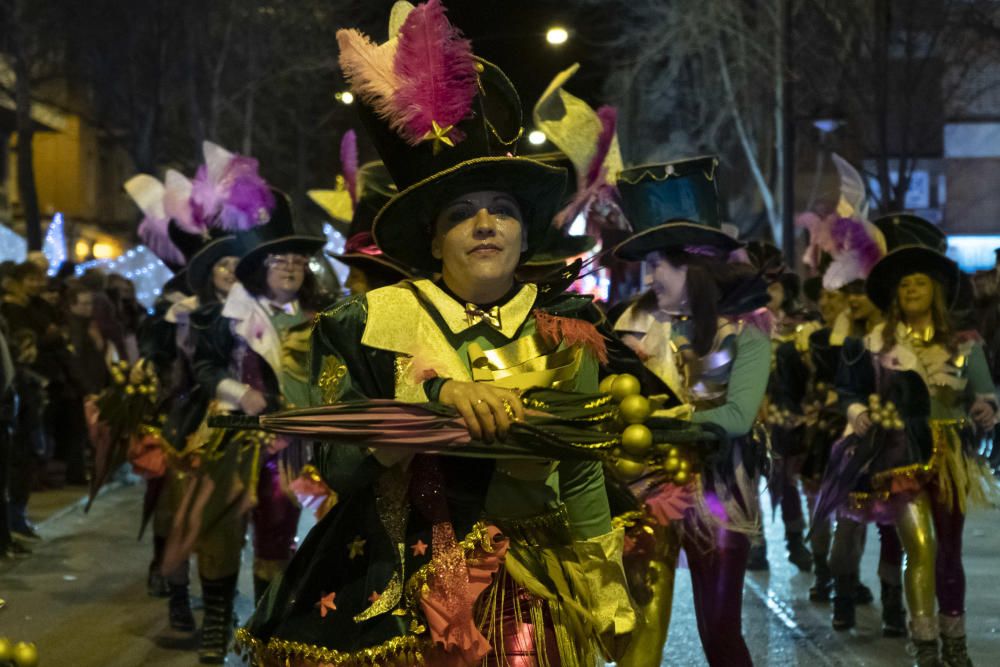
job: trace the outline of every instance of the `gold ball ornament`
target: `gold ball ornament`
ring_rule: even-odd
[[[629,424],[640,424],[646,420],[651,413],[651,408],[649,400],[645,397],[639,394],[634,394],[625,397],[620,404],[620,412],[625,422]]]
[[[37,667],[39,660],[37,648],[34,643],[23,642],[19,642],[14,646],[12,657],[14,662],[17,667]]]
[[[690,466],[690,462],[684,459],[681,459],[679,463],[679,468],[681,471],[685,471],[689,470]]]
[[[641,476],[645,468],[643,463],[629,459],[623,458],[616,460],[613,466],[618,476],[627,481],[631,481],[636,479]]]
[[[599,386],[599,392],[606,394],[610,394],[612,389],[613,382],[619,377],[617,374],[607,375],[600,383]]]
[[[652,446],[653,442],[653,437],[649,428],[642,424],[631,424],[622,433],[621,439],[623,448],[625,452],[633,456],[645,456]]]
[[[13,645],[10,639],[5,637],[0,637],[0,662],[9,661],[13,659]]]
[[[676,456],[669,456],[666,460],[664,464],[664,469],[668,472],[672,472],[678,470],[680,461]]]
[[[621,402],[628,396],[639,394],[641,390],[640,384],[637,378],[630,374],[620,374],[614,381],[611,386],[611,394],[614,400]]]
[[[676,458],[678,457],[680,452],[679,451],[677,447],[671,447],[668,452],[668,457],[672,457]]]
[[[683,470],[679,470],[674,476],[673,480],[675,484],[682,486],[687,484],[689,480],[689,473]]]

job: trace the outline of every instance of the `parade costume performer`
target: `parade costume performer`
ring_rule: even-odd
[[[805,520],[797,480],[806,455],[805,440],[806,421],[802,401],[807,389],[809,370],[804,356],[808,348],[808,337],[820,326],[796,309],[801,284],[797,274],[787,270],[780,249],[769,243],[754,240],[746,246],[751,264],[761,272],[768,284],[769,301],[768,308],[773,318],[771,375],[765,402],[766,422],[769,427],[772,459],[769,483],[773,512],[780,508],[785,529],[788,560],[804,573],[811,570],[813,557],[804,542]]]
[[[344,174],[338,176],[336,190],[311,190],[309,197],[329,215],[346,239],[343,251],[336,254],[328,253],[329,257],[349,266],[350,272],[344,286],[351,295],[363,294],[373,289],[390,285],[404,279],[414,277],[413,271],[386,256],[376,244],[371,232],[375,217],[380,209],[398,192],[382,162],[370,162],[358,167],[355,131],[349,130],[341,141],[341,161]]]
[[[956,265],[934,249],[906,244],[890,253],[873,270],[865,286],[872,301],[887,310],[886,322],[857,344],[841,377],[842,395],[854,434],[835,447],[831,468],[838,465],[845,472],[824,480],[825,508],[845,498],[846,511],[860,518],[893,519],[907,555],[904,585],[911,616],[910,633],[917,647],[917,665],[938,664],[938,636],[943,640],[942,659],[948,665],[969,664],[964,637],[964,576],[961,563],[961,531],[968,502],[987,502],[996,489],[987,468],[975,453],[973,428],[991,429],[995,420],[996,400],[980,345],[973,335],[956,332],[948,308],[960,292],[961,275]],[[849,456],[868,463],[864,476],[845,463]],[[938,597],[940,620],[934,617],[934,594]]]
[[[750,434],[764,394],[770,363],[766,284],[749,265],[730,261],[730,254],[742,245],[720,230],[716,182],[717,159],[707,157],[625,169],[617,180],[625,212],[636,233],[614,250],[621,259],[651,262],[652,290],[631,305],[614,325],[654,372],[693,409],[692,422],[717,424],[730,436],[727,446],[695,447],[678,452],[680,473],[670,481],[654,474],[631,481],[631,488],[646,510],[633,519],[629,535],[639,544],[646,541],[648,568],[629,575],[644,621],[635,634],[622,667],[659,664],[668,628],[673,580],[679,546],[685,549],[690,569],[699,634],[709,664],[731,666],[752,664],[741,630],[742,592],[751,536],[759,531],[757,479],[764,443]]]
[[[831,372],[836,376],[844,343],[850,337],[862,338],[880,322],[883,315],[864,293],[864,281],[873,266],[885,253],[885,240],[877,227],[867,221],[867,194],[863,179],[854,167],[834,153],[832,158],[840,177],[840,197],[835,211],[822,219],[814,213],[801,214],[795,223],[809,231],[809,243],[802,262],[817,273],[826,300],[832,302],[844,301],[847,307],[834,318],[828,333],[822,330],[809,340],[817,353],[810,356],[815,368],[823,369],[811,385],[807,411],[816,423],[810,434],[808,462],[810,482],[805,485],[811,513],[810,539],[817,562],[817,576],[809,598],[819,602],[827,602],[832,587],[833,597],[832,628],[845,631],[855,626],[855,606],[873,602],[871,590],[861,582],[860,567],[868,527],[847,516],[839,516],[833,534],[828,514],[815,514],[818,491],[833,442],[843,434],[843,414],[838,401],[822,380],[822,373]],[[878,527],[881,547],[877,572],[882,583],[883,631],[886,636],[896,636],[905,631],[900,590],[902,548],[891,524],[880,523]]]
[[[166,211],[165,201],[178,197],[186,199],[188,187],[186,179],[171,171],[169,178],[174,191],[168,195],[166,188],[152,176],[140,174],[126,182],[125,189],[145,214],[139,229],[140,238],[176,275],[166,283],[154,307],[154,313],[144,321],[139,331],[140,369],[151,363],[158,380],[157,412],[165,418],[160,434],[168,446],[165,450],[183,450],[186,438],[202,418],[207,401],[203,401],[192,370],[193,343],[190,333],[190,315],[198,306],[222,300],[235,280],[236,249],[232,237],[221,230],[208,227],[201,234],[182,230]],[[189,564],[187,559],[170,573],[160,572],[166,544],[182,492],[184,472],[171,463],[165,451],[144,446],[132,448],[131,457],[135,467],[147,480],[140,534],[152,518],[154,557],[149,569],[150,592],[158,594],[161,586],[169,598],[169,619],[172,629],[192,632],[196,627],[189,600]],[[154,433],[146,433],[140,443],[152,444]]]
[[[377,216],[373,235],[390,258],[443,278],[403,282],[353,298],[322,315],[313,333],[313,371],[327,403],[392,398],[413,404],[433,400],[457,408],[474,440],[501,438],[523,407],[514,389],[554,387],[573,392],[596,392],[600,363],[642,373],[640,360],[617,340],[588,296],[553,295],[542,304],[536,284],[514,282],[515,267],[540,245],[565,187],[565,170],[510,155],[522,133],[519,98],[509,81],[497,67],[472,55],[435,0],[414,8],[396,3],[388,44],[374,46],[355,30],[338,32],[342,63],[373,141],[400,191]],[[279,583],[273,586],[238,639],[256,665],[592,665],[601,657],[612,657],[634,622],[621,566],[622,530],[613,530],[600,461],[565,460],[558,463],[426,456],[404,458],[333,445],[320,449],[319,467],[340,501],[311,532]],[[397,90],[387,99],[370,91],[371,72],[358,56],[373,49],[447,63],[448,82],[418,108],[424,125],[400,122],[392,107]],[[422,70],[393,69],[394,86],[435,85]],[[449,94],[455,107],[441,109],[428,101]]]

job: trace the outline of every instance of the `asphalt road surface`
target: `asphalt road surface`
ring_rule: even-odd
[[[166,621],[166,600],[146,597],[145,574],[151,552],[150,539],[136,540],[142,484],[126,485],[102,495],[87,515],[77,503],[53,514],[40,525],[44,541],[35,545],[32,558],[0,565],[0,597],[8,603],[0,611],[0,635],[37,643],[42,667],[61,666],[90,667],[187,666],[196,664],[196,637],[171,632]],[[812,576],[800,573],[785,560],[782,524],[766,523],[771,571],[748,576],[743,613],[744,631],[757,665],[874,666],[909,665],[906,640],[881,638],[878,604],[858,609],[858,628],[848,633],[834,633],[829,624],[830,607],[810,603],[806,597]],[[977,666],[1000,664],[1000,511],[971,514],[965,529],[965,562],[968,585],[968,628],[971,655]],[[671,630],[662,665],[699,667],[705,664],[696,630],[686,569],[678,571]],[[861,575],[878,597],[876,570],[878,536],[872,529]],[[245,555],[237,610],[243,620],[249,615],[251,588],[248,551]],[[244,664],[234,654],[227,664]]]

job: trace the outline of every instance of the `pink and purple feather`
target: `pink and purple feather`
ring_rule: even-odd
[[[346,131],[342,138],[340,146],[340,159],[342,172],[348,192],[351,198],[352,204],[357,205],[357,175],[359,167],[358,161],[357,137],[354,129]]]
[[[401,29],[393,65],[400,84],[394,96],[394,106],[398,112],[389,121],[391,127],[411,145],[418,145],[432,128],[435,122],[441,127],[453,126],[468,116],[477,91],[476,65],[470,44],[446,18],[445,9],[439,0],[430,0],[411,11]],[[465,137],[456,128],[449,135],[452,141],[460,141]]]

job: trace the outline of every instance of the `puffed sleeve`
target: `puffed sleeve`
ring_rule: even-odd
[[[750,431],[764,396],[770,369],[771,344],[769,338],[760,330],[753,326],[745,326],[737,338],[736,354],[727,389],[726,401],[723,405],[703,411],[695,411],[691,420],[697,423],[712,423],[722,428],[732,437],[743,436]]]
[[[992,402],[995,406],[997,403],[997,396],[984,350],[981,344],[975,342],[970,351],[968,365],[968,385],[975,398],[982,398]]]

